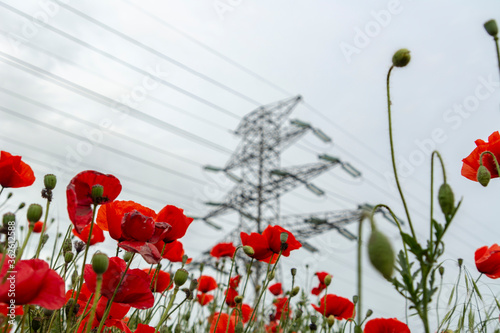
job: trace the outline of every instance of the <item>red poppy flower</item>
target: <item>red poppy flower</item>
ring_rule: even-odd
[[[217,284],[216,280],[212,277],[210,276],[202,275],[198,280],[198,290],[202,293],[206,293],[213,290],[217,288]]]
[[[136,330],[135,329],[134,333],[155,333],[155,327],[151,327],[151,326],[139,323]]]
[[[282,284],[280,283],[276,283],[272,285],[267,289],[275,296],[278,296],[282,294],[283,293]]]
[[[104,242],[105,239],[104,234],[102,230],[98,225],[94,223],[94,225],[92,228],[92,235],[90,239],[90,246],[95,245],[93,244]],[[92,224],[89,224],[83,229],[81,233],[78,233],[76,229],[72,230],[73,234],[81,240],[86,243],[88,241],[90,229]]]
[[[21,161],[21,156],[14,156],[7,152],[1,150],[0,157],[0,186],[4,188],[15,188],[26,187],[31,185],[35,182],[35,177],[33,171],[29,165]]]
[[[241,276],[240,275],[236,275],[230,279],[229,286],[230,288],[234,289],[238,288],[241,278]]]
[[[500,278],[500,245],[495,244],[490,247],[485,246],[480,248],[476,250],[475,255],[475,261],[478,271],[493,279]]]
[[[284,314],[286,319],[286,315],[290,315],[291,313],[291,309],[289,309],[289,304],[287,296],[282,298],[277,298],[273,303],[274,306],[276,306],[276,310],[275,317],[276,320],[281,320],[282,315]]]
[[[0,282],[6,274],[8,275],[6,282],[0,285],[0,303],[5,303],[10,304],[11,296],[10,287],[13,282],[15,285],[15,294],[14,299],[16,305],[35,304],[47,309],[53,310],[61,308],[65,303],[65,293],[64,280],[53,270],[49,266],[45,261],[39,259],[21,260],[17,263],[14,269],[11,273],[7,273],[9,267],[9,260],[7,257],[1,271]],[[0,255],[0,262],[2,259],[2,255]]]
[[[232,242],[228,242],[230,243],[220,243],[214,246],[210,252],[210,255],[216,258],[227,257],[232,258],[236,249]]]
[[[500,135],[497,130],[488,137],[488,143],[480,139],[476,140],[475,143],[477,147],[472,151],[470,155],[463,159],[463,164],[461,172],[462,175],[470,180],[477,181],[477,171],[479,167],[480,157],[481,153],[488,151],[492,152],[500,164]],[[498,177],[498,173],[495,164],[491,155],[489,154],[484,154],[482,160],[483,160],[483,164],[490,172],[492,178]]]
[[[329,273],[325,272],[318,272],[314,274],[318,277],[319,281],[319,283],[318,287],[314,287],[311,292],[314,295],[318,295],[324,290],[328,287],[326,285],[324,282],[326,276],[330,275]]]
[[[154,245],[165,235],[170,227],[167,223],[154,221],[156,214],[153,210],[131,201],[116,201],[100,207],[96,223],[109,231],[111,237],[118,241],[118,246],[128,251],[138,253],[150,264],[158,264],[161,260],[160,252]]]
[[[91,206],[94,202],[91,196],[91,190],[94,185],[99,185],[103,186],[103,194],[98,204],[105,204],[114,201],[121,191],[122,187],[119,181],[116,177],[89,170],[90,171],[84,171],[78,174],[72,179],[67,187],[66,193],[67,199],[67,206],[69,217],[79,234],[92,220],[92,214],[93,212]]]
[[[234,316],[229,316],[228,314],[224,313],[221,314],[217,313],[211,318],[211,326],[209,331],[212,333],[234,333],[235,331],[235,320]],[[217,324],[217,328],[215,330],[215,328]],[[220,319],[218,320],[219,316],[220,316]]]
[[[204,306],[211,302],[214,298],[214,296],[209,294],[201,293],[199,294],[197,294],[197,299],[198,303],[202,306]]]
[[[35,223],[33,228],[33,232],[36,233],[41,233],[44,226],[44,223],[41,221],[39,221]]]
[[[156,218],[156,222],[165,222],[169,224],[171,228],[166,235],[162,240],[167,243],[182,238],[185,234],[187,230],[193,219],[184,215],[183,210],[172,205],[167,205],[159,212]]]
[[[124,260],[118,257],[110,257],[108,269],[103,275],[103,278],[101,294],[110,300],[116,288],[119,288],[113,302],[128,304],[134,308],[143,309],[151,308],[154,303],[154,298],[150,288],[151,281],[148,275],[143,271],[139,269],[129,269],[126,273],[121,284],[119,282],[126,268],[126,264]],[[90,291],[95,293],[96,279],[96,274],[93,270],[91,264],[86,264],[84,272],[84,279]]]
[[[327,294],[321,298],[319,307],[314,304],[311,304],[315,310],[323,315],[328,318],[331,315],[338,319],[350,319],[354,317],[355,313],[355,308],[353,303],[348,299],[331,294]]]
[[[154,244],[161,254],[163,250],[162,258],[166,259],[172,262],[182,262],[185,252],[183,248],[183,244],[177,240],[170,243],[164,243],[163,241],[159,241]],[[186,265],[192,262],[192,258],[190,258],[186,261]]]
[[[240,235],[243,246],[247,245],[253,247],[254,253],[253,258],[260,261],[273,263],[276,261],[282,247],[282,244],[280,238],[281,233],[287,232],[288,238],[281,252],[283,256],[288,257],[291,251],[301,248],[301,243],[296,240],[292,233],[279,226],[268,226],[263,232],[262,234],[252,233],[249,235],[243,232]]]
[[[9,313],[14,315],[17,316],[22,315],[24,314],[23,307],[24,306],[18,305],[19,306],[14,306],[12,310],[10,309],[8,304],[0,303],[0,314],[7,316],[9,315]]]
[[[143,271],[147,273],[152,281],[154,277],[154,279],[150,286],[151,291],[154,292],[163,293],[167,288],[172,289],[174,284],[170,284],[171,281],[170,274],[166,272],[159,270],[158,272],[154,269],[143,269]],[[155,277],[155,272],[156,272],[156,276]]]
[[[131,333],[131,331],[123,320],[123,319],[130,309],[130,305],[113,302],[110,309],[108,316],[104,324],[104,327],[115,327],[127,333]],[[99,325],[104,315],[106,308],[108,304],[108,299],[103,296],[98,300],[94,319],[91,325],[91,329],[97,328]],[[89,320],[89,310],[93,304],[90,304],[87,309],[86,316],[82,321],[77,332],[77,333],[81,333],[86,332],[86,328]],[[91,303],[94,301],[92,299]]]
[[[401,322],[394,318],[390,319],[382,318],[376,318],[367,322],[363,332],[366,333],[411,333],[410,330],[406,324]]]
[[[239,295],[238,294],[237,290],[230,288],[229,288],[225,291],[226,299],[225,301],[228,306],[233,307],[236,305],[234,298]]]
[[[246,304],[242,304],[241,308],[242,318],[243,323],[247,323],[250,319],[250,317],[253,311],[253,309],[250,305]]]

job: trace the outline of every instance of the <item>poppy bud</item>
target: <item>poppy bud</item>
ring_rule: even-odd
[[[354,331],[356,333],[363,333],[363,329],[360,327],[362,326],[356,325]]]
[[[70,251],[69,251],[64,254],[64,259],[66,264],[70,263],[73,259],[74,257],[74,253]]]
[[[55,188],[57,181],[56,176],[52,174],[48,174],[44,176],[44,184],[45,188],[49,190],[53,190]]]
[[[373,313],[373,312],[370,308],[366,313],[366,318],[370,317]]]
[[[463,261],[463,260],[464,259],[460,258],[457,260],[458,262],[459,267],[462,267]]]
[[[41,241],[42,246],[45,245],[45,244],[48,240],[49,239],[49,235],[48,234],[44,234]]]
[[[109,264],[109,259],[107,255],[103,253],[99,252],[98,252],[93,255],[92,262],[92,267],[95,273],[99,275],[99,274],[103,274],[107,271]]]
[[[63,243],[62,247],[63,251],[63,253],[64,253],[68,252],[72,250],[72,245],[70,240],[68,239],[66,239]]]
[[[254,250],[251,246],[245,245],[247,246],[243,246],[243,249],[244,253],[251,257],[252,256],[255,254]]]
[[[281,243],[286,243],[288,239],[288,233],[284,232],[283,231],[280,235],[280,239]]]
[[[353,303],[356,305],[359,300],[359,296],[358,295],[354,295],[353,298]]]
[[[324,279],[324,283],[327,287],[328,286],[331,284],[332,279],[332,275],[328,274]]]
[[[486,187],[488,184],[491,178],[491,174],[487,168],[483,165],[480,165],[477,171],[477,180],[482,186]]]
[[[234,302],[237,304],[241,304],[243,300],[243,297],[241,295],[237,295],[239,296],[234,297]]]
[[[409,63],[411,58],[409,49],[402,49],[398,50],[393,56],[392,61],[394,66],[399,67],[404,67]]]
[[[2,223],[5,228],[7,228],[10,222],[11,225],[13,221],[14,223],[15,221],[15,214],[8,212],[3,215],[3,218]]]
[[[27,218],[29,222],[35,223],[39,221],[43,213],[43,210],[41,205],[37,204],[31,204],[28,209],[27,212]]]
[[[189,258],[187,255],[183,255],[182,258],[182,263],[185,264],[186,264],[186,263]]]
[[[335,321],[335,319],[334,315],[330,315],[327,319],[328,326],[331,327],[332,327]]]
[[[310,317],[311,323],[315,324],[317,321],[318,317],[314,315]]]
[[[42,319],[39,317],[34,317],[32,320],[31,325],[32,329],[36,332],[41,328],[42,324]]]
[[[75,285],[78,280],[78,276],[79,277],[77,272],[75,269],[71,277],[71,281],[72,285]]]
[[[440,205],[442,212],[447,216],[453,213],[454,209],[454,195],[452,190],[450,186],[446,183],[445,183],[441,185],[441,186],[438,193],[438,201]]]
[[[292,268],[291,271],[291,275],[294,276],[296,275],[297,271],[297,269],[296,268]]]
[[[23,202],[19,204],[21,205],[18,206],[18,210],[20,210],[24,208],[26,204]]]
[[[368,246],[368,253],[370,261],[376,270],[380,272],[386,279],[390,279],[393,273],[395,259],[394,252],[390,243],[387,237],[382,233],[375,228],[372,228],[372,232],[369,239]]]
[[[445,270],[443,266],[440,266],[439,269],[439,273],[442,277],[444,274],[444,272]]]
[[[300,292],[300,288],[299,286],[295,286],[292,290],[291,292],[291,296],[295,296]]]
[[[74,243],[74,247],[77,253],[78,254],[84,250],[86,245],[83,241],[75,241]]]
[[[196,279],[192,279],[190,283],[189,291],[190,289],[190,291],[194,291],[198,286],[198,281]]]
[[[242,321],[238,321],[238,323],[236,324],[234,332],[237,333],[242,333],[243,331],[243,325]]]
[[[275,274],[274,270],[271,270],[268,274],[268,280],[271,281],[274,279],[275,275]]]
[[[484,27],[488,34],[493,37],[497,36],[498,32],[498,28],[495,20],[493,19],[484,23]]]
[[[174,281],[177,287],[178,286],[182,286],[187,280],[189,275],[187,270],[183,269],[178,269],[175,274],[174,277]]]
[[[13,196],[13,192],[9,192],[7,196],[7,199],[9,199]]]
[[[132,259],[133,254],[130,252],[125,252],[123,256],[124,261],[127,262]]]

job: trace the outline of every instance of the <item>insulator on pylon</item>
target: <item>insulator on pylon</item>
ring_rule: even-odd
[[[360,177],[361,176],[361,172],[359,171],[350,164],[346,162],[342,163],[342,169],[343,169],[352,176],[356,178]]]
[[[333,163],[341,163],[341,160],[338,158],[330,155],[324,154],[320,155],[319,154],[318,158],[325,161]]]

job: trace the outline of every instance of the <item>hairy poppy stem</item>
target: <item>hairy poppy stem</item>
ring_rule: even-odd
[[[37,260],[39,257],[39,255],[42,248],[43,238],[44,235],[47,227],[48,214],[50,205],[50,200],[47,199],[46,207],[45,212],[44,220],[42,230],[40,236],[38,245],[35,257]]]
[[[445,166],[442,158],[439,152],[437,151],[433,151],[431,155],[431,174],[430,195],[430,224],[431,222],[430,229],[430,239],[431,249],[432,251],[433,237],[433,228],[432,223],[433,219],[434,201],[434,194],[433,190],[434,178],[434,157],[437,156],[440,162],[442,170],[443,176],[443,181],[446,185],[446,175]]]
[[[484,151],[486,152],[482,152],[480,156],[480,165],[483,165],[483,156],[484,154],[488,154],[491,155],[492,158],[496,167],[497,172],[500,177],[500,166],[495,155],[492,152],[488,151]]]
[[[388,115],[389,129],[389,135],[390,143],[391,157],[392,165],[396,183],[405,211],[411,231],[413,237],[416,241],[416,236],[411,219],[405,198],[400,184],[396,166],[394,148],[392,126],[392,122],[391,105],[392,103],[390,97],[390,76],[394,66],[391,66],[388,72],[387,77],[387,81],[386,85],[387,91]]]
[[[164,309],[164,314],[159,321],[155,329],[154,333],[157,333],[159,330],[164,321],[168,318],[169,312],[169,311],[172,307],[177,294],[179,290],[179,286],[176,285],[174,289],[174,292],[169,301],[169,303],[166,309],[165,311]]]
[[[500,50],[498,40],[499,39],[496,35],[494,38],[494,39],[496,47],[497,56],[498,62],[499,72],[500,70]]]
[[[102,274],[97,274],[96,280],[96,284],[93,303],[91,310],[89,319],[86,328],[85,333],[89,333],[92,327],[92,325],[95,315],[98,302],[101,295],[102,280],[103,280]]]

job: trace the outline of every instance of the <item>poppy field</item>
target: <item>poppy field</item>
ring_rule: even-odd
[[[356,294],[333,294],[329,289],[337,272],[319,271],[308,273],[315,286],[308,288],[297,283],[297,276],[305,274],[303,267],[292,268],[279,279],[278,269],[295,251],[304,251],[304,246],[291,231],[279,225],[267,225],[262,232],[241,232],[237,243],[218,243],[209,252],[215,264],[201,262],[185,254],[183,243],[191,242],[186,231],[196,227],[193,217],[187,216],[183,208],[167,203],[158,211],[123,197],[120,178],[94,170],[84,170],[73,176],[69,184],[60,184],[56,174],[35,175],[30,165],[14,152],[0,151],[0,210],[2,217],[0,240],[0,332],[78,333],[129,332],[143,333],[170,332],[240,333],[295,332],[410,333],[407,318],[382,317],[373,312],[363,294],[363,256],[367,256],[372,266],[405,301],[408,315],[418,319],[421,328],[412,332],[500,332],[500,303],[498,299],[482,308],[472,306],[484,298],[478,284],[479,279],[500,279],[500,246],[496,244],[480,244],[474,254],[476,275],[469,274],[458,259],[459,275],[452,289],[443,289],[445,238],[460,210],[462,199],[458,200],[447,178],[446,166],[438,150],[431,153],[428,237],[424,239],[416,232],[395,159],[392,115],[398,111],[391,100],[391,77],[400,74],[412,59],[409,49],[402,48],[394,53],[386,77],[379,80],[386,83],[388,127],[392,169],[404,214],[403,218],[398,218],[391,207],[381,203],[365,210],[358,223]],[[484,139],[475,140],[476,148],[463,159],[461,176],[484,187],[500,175],[500,135],[497,130]],[[46,206],[25,203],[15,194],[18,188],[33,187],[36,177],[43,177],[44,188],[31,188],[36,192],[40,191]],[[375,215],[380,209],[392,217],[398,229],[399,244],[395,246],[379,226]],[[51,239],[46,230],[59,222],[52,217],[51,205],[56,201],[65,206],[70,225],[59,225],[61,232]],[[500,69],[497,23],[492,19],[484,24],[485,31],[494,39]],[[448,300],[448,306],[436,320],[430,318],[430,313],[436,311],[440,298]],[[99,251],[99,244],[106,239],[111,239],[116,248],[113,252]],[[54,188],[65,186],[66,198],[54,196]],[[14,201],[18,207],[16,211],[7,211],[3,206]],[[369,225],[370,234],[362,235],[362,224]],[[42,250],[52,255],[42,259]]]

